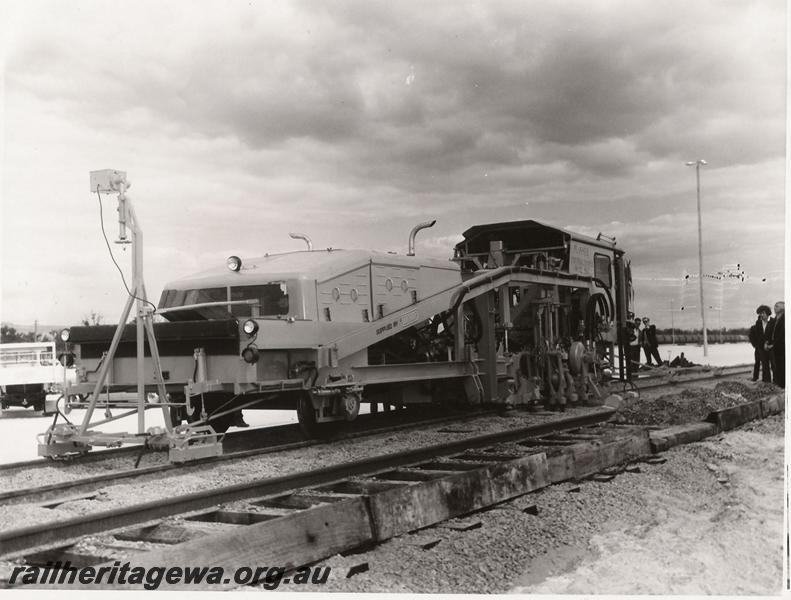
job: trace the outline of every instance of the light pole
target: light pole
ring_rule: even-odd
[[[703,353],[704,357],[708,357],[708,348],[705,309],[703,285],[703,272],[702,231],[700,194],[700,166],[708,164],[702,159],[697,159],[699,160],[687,162],[686,166],[695,166],[696,171],[697,193],[698,236],[699,256],[699,282],[700,300],[703,335]]]
[[[710,306],[707,308],[717,311],[718,317],[718,327],[717,327],[719,339],[719,343],[722,344],[723,342],[723,330],[721,326],[721,316],[722,306]]]
[[[670,313],[671,323],[671,344],[675,345],[676,341],[675,337],[674,314],[675,311],[672,298],[670,301],[670,309],[664,309]],[[683,306],[682,308],[678,310],[683,310]]]

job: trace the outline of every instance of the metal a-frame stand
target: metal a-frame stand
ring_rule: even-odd
[[[162,372],[161,362],[153,326],[154,306],[148,301],[143,276],[143,234],[127,191],[130,185],[124,172],[111,170],[91,171],[91,193],[118,193],[119,243],[132,244],[132,285],[109,348],[102,361],[82,423],[78,426],[70,423],[53,425],[43,434],[39,434],[38,455],[51,457],[87,452],[93,446],[115,447],[131,443],[166,446],[170,447],[170,459],[175,462],[221,454],[222,446],[218,436],[210,426],[188,427],[173,427],[169,408],[178,404],[169,403]],[[107,414],[104,420],[91,422],[100,394],[106,389],[107,379],[133,306],[135,306],[137,386],[136,406],[132,409],[115,416]],[[137,433],[105,433],[89,429],[137,413]],[[147,338],[159,400],[156,404],[147,402],[145,387],[145,346]],[[145,418],[146,408],[158,408],[162,410],[165,428],[155,427],[146,429]],[[127,227],[131,232],[131,240],[127,240]],[[67,386],[63,395],[68,397],[70,390]]]

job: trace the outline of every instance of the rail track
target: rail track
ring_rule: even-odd
[[[407,410],[395,410],[387,412],[360,415],[354,422],[348,423],[341,432],[321,440],[306,440],[304,434],[297,424],[292,424],[258,427],[226,433],[223,438],[223,449],[233,453],[301,443],[306,445],[340,439],[346,439],[350,436],[364,435],[367,428],[378,427],[377,434],[382,427],[393,427],[418,425],[423,422],[429,423],[471,418],[496,412],[492,409],[454,412],[450,415],[440,415],[437,408],[420,413]],[[15,470],[47,468],[68,468],[73,465],[88,464],[125,457],[138,458],[147,454],[165,453],[165,451],[137,444],[133,445],[66,457],[62,459],[36,459],[0,464],[0,474]],[[0,494],[0,502],[6,497]],[[193,464],[201,461],[192,461],[187,464]]]
[[[139,445],[117,448],[113,448],[78,456],[77,455],[58,460],[44,459],[39,458],[9,463],[0,464],[0,473],[20,469],[34,469],[42,467],[51,466],[55,464],[68,464],[77,461],[83,464],[105,460],[122,456],[133,456],[144,449]]]
[[[636,391],[669,387],[676,385],[724,378],[732,376],[749,374],[752,370],[753,364],[742,364],[722,367],[701,366],[678,369],[658,368],[640,373],[632,382],[621,382],[622,391]]]
[[[0,474],[17,469],[58,468],[67,468],[71,465],[80,464],[89,464],[118,458],[129,457],[136,458],[146,454],[158,453],[163,451],[137,444],[116,448],[104,449],[84,454],[70,455],[55,459],[51,458],[40,458],[10,463],[0,464]],[[286,424],[266,427],[267,437],[276,440],[272,443],[283,443],[283,438],[292,441],[304,439],[297,424]],[[265,428],[258,427],[249,429],[234,431],[226,433],[223,440],[225,446],[232,449],[246,445],[249,439]],[[361,418],[368,416],[364,414]]]
[[[622,391],[658,388],[683,383],[691,383],[735,375],[748,374],[753,367],[750,363],[723,367],[703,366],[671,370],[660,368],[641,373],[633,382],[612,382],[612,388],[622,387]],[[76,463],[83,464],[126,456],[136,457],[147,452],[158,452],[156,450],[138,445],[120,447],[82,455],[76,455],[57,460],[45,459],[36,459],[0,464],[0,473],[18,469],[31,469]],[[292,439],[275,441],[273,445],[288,443],[296,443],[303,438],[297,425],[281,425],[271,427],[231,432],[225,435],[223,442],[226,448],[235,451],[236,445],[242,446],[253,435],[265,428],[268,439],[286,437]],[[394,411],[390,413],[382,413],[360,416],[356,422],[362,427],[367,426],[369,419],[390,415],[400,415],[402,411]],[[0,502],[4,500],[4,496],[0,495]]]
[[[537,451],[547,446],[568,444],[569,440],[534,441],[538,438],[602,423],[615,414],[613,409],[600,409],[586,415],[562,418],[545,423],[394,453],[381,455],[293,474],[218,488],[91,514],[0,533],[0,553],[5,557],[18,556],[48,548],[71,545],[80,537],[129,527],[161,519],[212,508],[234,502],[268,498],[302,489],[331,484],[353,486],[354,478],[385,472],[396,472],[407,467],[442,457],[511,442],[523,442]],[[419,469],[426,477],[432,466],[441,474],[472,468],[481,462],[459,466],[449,462],[441,464],[439,470],[433,461]],[[488,460],[499,457],[493,455]]]
[[[67,562],[78,567],[129,564],[142,568],[175,565],[209,565],[232,571],[241,565],[282,564],[294,568],[319,561],[338,553],[372,546],[398,535],[452,520],[440,526],[463,529],[472,523],[453,520],[556,483],[572,480],[568,492],[582,479],[609,480],[622,470],[640,471],[627,463],[638,460],[661,463],[667,459],[653,455],[680,443],[695,441],[753,420],[784,411],[783,396],[777,395],[713,412],[702,422],[662,429],[604,423],[615,411],[604,407],[593,413],[556,419],[550,422],[328,466],[322,468],[204,491],[6,532],[0,534],[0,556],[40,567]],[[0,561],[0,587],[9,585],[9,563]],[[219,585],[207,585],[214,590],[252,583],[226,579]],[[108,583],[98,587],[119,588]]]
[[[78,494],[86,495],[107,485],[127,479],[156,475],[176,470],[183,472],[203,466],[231,460],[235,460],[357,438],[372,435],[379,435],[412,427],[427,426],[472,419],[497,413],[496,409],[490,409],[437,417],[422,418],[407,411],[366,415],[354,424],[354,431],[342,433],[325,440],[304,440],[297,425],[287,425],[232,433],[226,436],[225,447],[230,450],[222,455],[201,460],[187,465],[165,464],[122,470],[61,482],[0,492],[0,504],[13,504],[36,502],[44,506],[51,506],[79,498]],[[637,380],[638,385],[630,386],[634,390],[653,389],[723,377],[736,374],[749,373],[750,364],[723,368],[702,368],[692,373],[687,373],[683,379],[648,375]],[[4,472],[14,468],[35,468],[68,465],[72,462],[39,460],[5,465]],[[140,449],[136,448],[123,454],[133,455],[141,456]],[[265,430],[265,438],[259,434]],[[250,448],[251,443],[256,447]]]
[[[85,494],[117,481],[174,471],[185,472],[213,464],[348,440],[400,431],[405,429],[467,421],[501,412],[493,407],[438,417],[424,417],[399,411],[374,415],[366,415],[354,424],[353,430],[339,433],[328,438],[305,440],[297,425],[289,425],[238,432],[230,447],[231,451],[219,456],[178,464],[170,463],[103,473],[99,475],[44,485],[0,492],[0,505],[38,502],[45,506],[63,503],[62,494],[69,491],[71,500],[77,494]],[[64,464],[59,461],[35,461],[35,468]],[[251,440],[256,430],[267,437]],[[257,447],[247,448],[251,442]],[[272,430],[276,430],[276,435],[272,437]],[[283,438],[294,440],[282,442]],[[233,446],[244,449],[233,450]],[[49,501],[46,505],[41,501]]]

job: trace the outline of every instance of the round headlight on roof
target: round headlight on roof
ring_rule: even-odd
[[[227,258],[226,264],[229,269],[235,272],[237,272],[241,269],[242,263],[241,259],[237,256],[231,256]]]
[[[243,324],[242,330],[249,336],[252,336],[256,334],[259,328],[258,323],[252,319],[247,319]]]
[[[70,331],[68,328],[64,328],[66,329],[61,330],[59,335],[61,340],[64,342],[68,342],[70,338]]]

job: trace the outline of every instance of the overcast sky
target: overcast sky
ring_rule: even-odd
[[[165,282],[220,263],[229,255],[252,256],[304,247],[286,233],[307,232],[316,246],[406,251],[409,229],[418,222],[436,218],[438,224],[418,237],[418,252],[446,258],[468,226],[505,220],[536,219],[584,233],[613,235],[630,256],[637,287],[636,310],[669,327],[672,305],[675,325],[699,325],[697,283],[683,277],[698,270],[695,171],[684,163],[701,157],[704,269],[709,275],[738,262],[747,276],[744,282],[710,280],[706,289],[710,325],[745,326],[754,321],[756,305],[781,299],[784,283],[786,48],[786,9],[783,0],[423,2],[415,1],[116,2],[7,0],[0,4],[0,20],[4,25],[2,201],[2,321],[70,325],[93,310],[115,323],[126,295],[102,239],[97,196],[89,193],[88,172],[105,168],[125,170],[133,184],[130,193],[145,235],[145,277],[149,296],[156,302]],[[116,199],[102,199],[107,236],[117,238]],[[129,252],[113,244],[119,262],[129,274]]]

